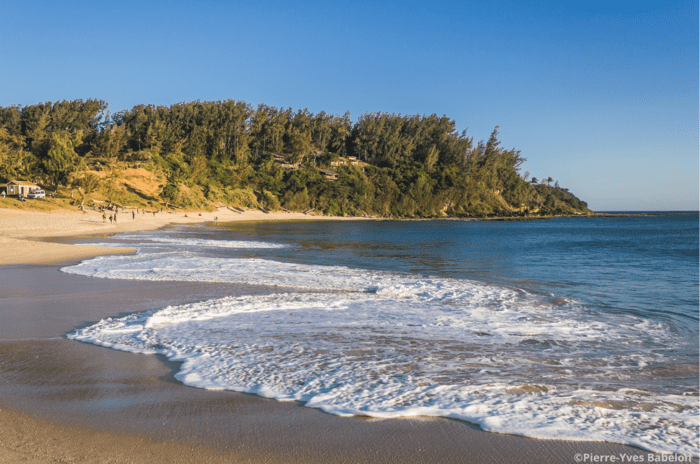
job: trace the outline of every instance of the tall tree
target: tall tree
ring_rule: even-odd
[[[82,132],[78,132],[72,136],[64,131],[58,131],[51,134],[47,155],[44,161],[44,167],[48,175],[53,179],[53,183],[56,189],[61,184],[65,184],[69,174],[74,170],[74,160],[77,156],[74,150],[74,146],[80,143],[82,136]]]

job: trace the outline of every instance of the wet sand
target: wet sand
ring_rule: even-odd
[[[65,334],[106,317],[228,295],[271,292],[268,288],[204,283],[120,281],[62,274],[52,265],[33,266],[0,266],[0,462],[51,462],[62,459],[83,462],[127,461],[136,462],[439,462],[507,463],[575,462],[576,454],[640,456],[645,463],[649,453],[632,447],[603,443],[538,440],[485,432],[463,421],[422,417],[386,420],[333,416],[295,402],[282,402],[234,392],[201,390],[184,386],[172,377],[179,366],[160,356],[127,353],[65,339]]]

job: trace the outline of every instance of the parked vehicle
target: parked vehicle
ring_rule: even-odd
[[[27,198],[32,199],[36,199],[45,198],[46,196],[45,191],[44,191],[40,189],[33,189],[35,190],[31,190],[27,195]]]

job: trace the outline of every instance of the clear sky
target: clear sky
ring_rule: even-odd
[[[519,149],[528,160],[522,168],[539,178],[551,176],[598,210],[698,210],[699,178],[699,14],[697,1],[430,1],[287,2],[189,1],[115,1],[111,2],[4,0],[0,16],[0,106],[27,105],[47,101],[95,98],[106,100],[112,113],[142,103],[169,105],[181,101],[230,99],[340,114],[350,110],[353,120],[367,111],[447,115],[477,140],[486,139],[497,124],[503,147]]]

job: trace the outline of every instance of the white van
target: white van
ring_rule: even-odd
[[[33,189],[27,194],[27,198],[34,199],[45,198],[45,191],[44,191],[40,189]]]

